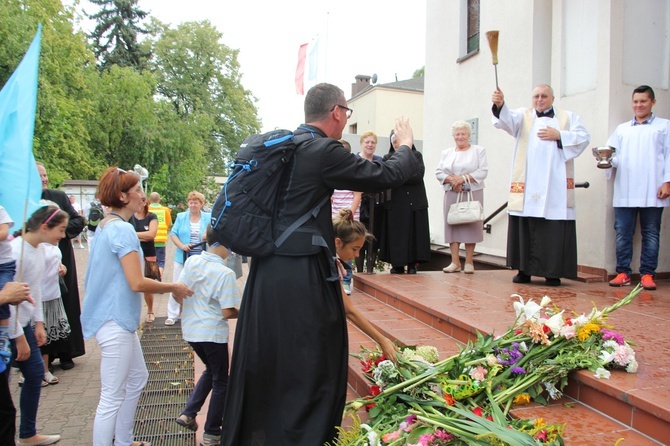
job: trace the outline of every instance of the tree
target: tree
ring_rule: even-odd
[[[69,178],[92,178],[103,168],[102,162],[88,147],[88,133],[86,124],[92,114],[92,108],[87,81],[95,73],[92,55],[85,45],[85,35],[74,32],[72,24],[74,11],[71,7],[64,7],[59,0],[4,0],[0,11],[0,86],[4,84],[19,63],[36,32],[38,23],[43,23],[43,29],[39,73],[38,100],[34,139],[34,156],[48,167],[51,182],[56,185]]]
[[[108,69],[113,65],[118,65],[122,67],[132,67],[139,71],[144,70],[147,66],[147,62],[150,57],[150,53],[146,51],[138,41],[138,35],[147,34],[147,30],[138,25],[148,14],[137,6],[138,0],[88,0],[92,3],[101,7],[97,13],[88,15],[89,19],[96,21],[97,25],[89,37],[92,39],[94,53],[102,70]]]
[[[425,75],[425,66],[422,67],[414,71],[412,78],[417,78],[426,76]]]
[[[165,28],[153,47],[154,59],[152,68],[157,78],[157,91],[172,107],[175,113],[183,120],[209,125],[208,136],[205,141],[205,153],[210,173],[223,172],[225,163],[233,158],[241,141],[248,135],[259,131],[260,125],[252,94],[242,86],[237,57],[238,52],[219,42],[223,35],[208,21],[182,23],[175,29]]]

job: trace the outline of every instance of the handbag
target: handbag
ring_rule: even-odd
[[[454,225],[464,224],[483,221],[484,217],[483,207],[479,201],[472,198],[472,191],[468,188],[466,200],[462,200],[463,196],[463,192],[462,191],[458,193],[457,202],[450,206],[447,216],[447,224]],[[465,184],[470,185],[469,177],[465,176]]]
[[[151,279],[155,280],[160,281],[162,280],[159,266],[157,261],[149,260],[145,258],[144,267],[144,276]]]

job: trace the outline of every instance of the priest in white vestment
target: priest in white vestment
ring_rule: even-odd
[[[661,226],[663,209],[670,205],[670,121],[656,116],[652,113],[652,108],[656,101],[653,89],[645,84],[634,89],[632,99],[633,119],[618,125],[606,144],[615,147],[616,151],[612,159],[613,168],[605,171],[609,180],[614,173],[613,203],[615,220],[616,240],[616,268],[617,276],[609,282],[610,286],[623,286],[631,284],[631,262],[633,251],[633,239],[639,215],[641,238],[641,250],[639,271],[642,287],[647,290],[656,290],[654,279],[658,262]]]
[[[519,270],[512,280],[516,283],[529,283],[532,276],[545,277],[547,286],[560,286],[560,278],[577,278],[576,217],[574,191],[574,158],[580,155],[589,144],[590,136],[578,115],[572,112],[553,107],[554,97],[552,88],[548,85],[539,85],[533,90],[532,107],[512,110],[504,101],[504,93],[497,89],[493,94],[493,124],[516,138],[509,191],[508,208],[509,219],[507,249],[507,266]]]

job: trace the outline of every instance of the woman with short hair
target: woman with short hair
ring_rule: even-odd
[[[446,273],[454,273],[462,271],[467,274],[474,274],[473,256],[476,243],[483,241],[483,226],[481,221],[466,224],[452,225],[447,224],[447,216],[450,206],[457,201],[459,193],[467,189],[466,183],[469,183],[469,187],[472,192],[473,200],[478,200],[483,206],[483,195],[484,181],[488,172],[488,167],[485,149],[477,145],[471,145],[469,141],[472,133],[472,126],[467,121],[457,121],[452,124],[452,133],[456,146],[448,148],[442,151],[440,161],[436,170],[436,177],[445,190],[444,201],[444,225],[445,243],[449,243],[451,254],[451,263],[442,270]],[[462,269],[459,254],[460,243],[464,243],[466,252],[465,265]]]
[[[178,278],[183,268],[183,264],[189,256],[200,254],[203,250],[203,238],[206,232],[206,228],[211,219],[211,214],[202,210],[205,203],[205,199],[203,194],[197,191],[190,191],[187,197],[187,203],[189,210],[178,214],[172,227],[170,234],[170,238],[177,248],[175,252],[174,259],[173,278]],[[180,316],[181,311],[181,307],[177,301],[170,295],[167,307],[167,318],[164,325],[174,325]]]
[[[93,446],[147,446],[148,443],[133,441],[133,428],[136,409],[140,395],[148,379],[148,373],[137,334],[142,306],[142,293],[170,293],[183,297],[192,295],[191,290],[182,283],[170,283],[160,282],[144,277],[140,255],[140,242],[132,225],[128,222],[134,213],[140,212],[145,197],[139,176],[133,172],[127,172],[116,167],[110,167],[103,174],[98,185],[98,196],[102,204],[109,207],[109,211],[98,227],[89,258],[85,283],[86,292],[81,317],[85,338],[95,337],[101,349],[101,391],[93,428]]]

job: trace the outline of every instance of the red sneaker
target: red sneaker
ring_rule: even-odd
[[[614,287],[627,286],[631,285],[631,279],[629,275],[627,273],[621,272],[615,278],[610,281],[609,280],[609,285]]]
[[[651,274],[646,274],[641,277],[641,283],[642,287],[646,290],[656,290],[656,285]]]

